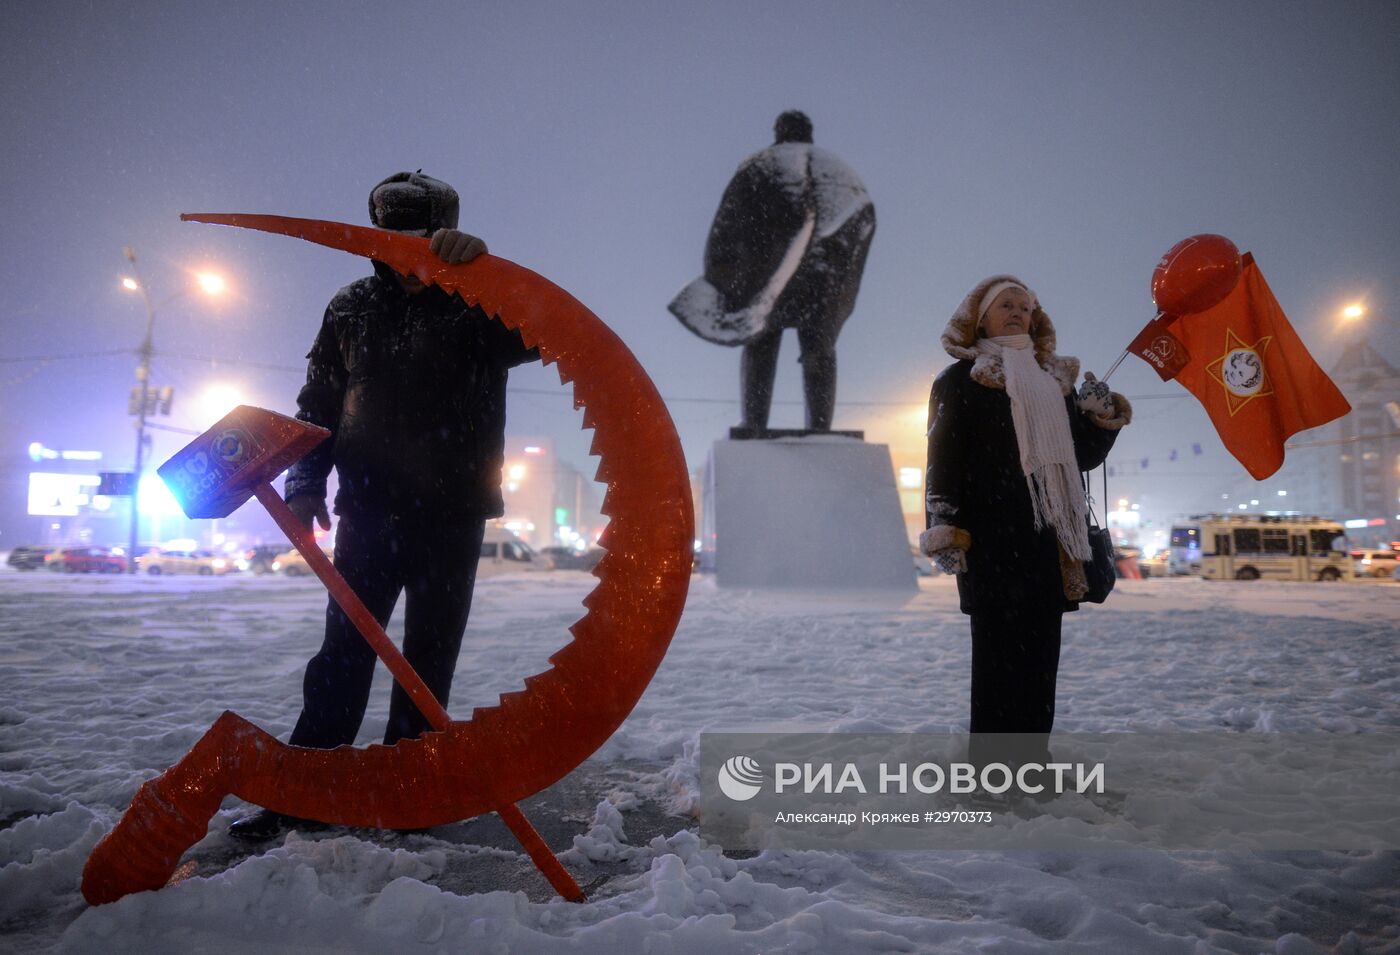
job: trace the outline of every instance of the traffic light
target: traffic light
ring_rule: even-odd
[[[170,415],[173,401],[174,388],[169,385],[158,389],[147,387],[145,391],[145,408],[144,412],[146,417],[153,417],[157,415]],[[138,384],[130,391],[128,406],[128,414],[134,416],[141,413],[142,387]]]

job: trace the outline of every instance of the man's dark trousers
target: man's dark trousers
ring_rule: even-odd
[[[470,608],[477,566],[484,535],[485,519],[441,520],[422,512],[406,518],[378,513],[341,515],[333,563],[375,618],[386,627],[401,592],[406,596],[403,655],[445,709]],[[354,741],[365,713],[377,660],[376,654],[333,599],[328,603],[324,644],[307,665],[304,680],[304,706],[290,739],[292,745],[327,749]],[[392,690],[384,743],[417,736],[431,726],[397,682]]]

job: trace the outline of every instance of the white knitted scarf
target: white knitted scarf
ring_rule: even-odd
[[[1037,364],[1029,334],[980,339],[976,346],[979,353],[1001,356],[1022,469],[1030,490],[1036,529],[1050,525],[1067,555],[1082,562],[1091,559],[1086,527],[1087,507],[1076,460],[1071,431],[1059,382]]]

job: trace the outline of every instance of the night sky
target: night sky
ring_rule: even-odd
[[[693,470],[738,417],[738,353],[691,336],[664,306],[700,269],[704,238],[724,186],[743,157],[769,144],[775,115],[799,107],[813,118],[816,143],[846,159],[868,186],[880,219],[856,310],[841,336],[837,425],[918,452],[930,377],[950,361],[937,342],[949,314],[978,278],[1006,270],[1029,281],[1058,326],[1060,349],[1101,374],[1153,312],[1148,283],[1160,253],[1188,234],[1218,231],[1253,253],[1296,328],[1325,367],[1341,351],[1340,308],[1365,300],[1380,353],[1400,365],[1400,122],[1400,5],[1393,2],[917,3],[389,3],[9,2],[5,8],[0,184],[4,205],[0,364],[0,461],[15,461],[30,442],[106,451],[105,468],[129,467],[133,436],[125,405],[146,316],[139,296],[121,288],[124,246],[134,247],[157,305],[153,383],[178,389],[172,426],[201,430],[215,419],[200,397],[213,384],[237,386],[245,401],[290,413],[325,304],[337,288],[368,272],[364,260],[290,239],[178,221],[181,211],[263,212],[365,223],[367,190],[391,171],[421,168],[461,192],[463,228],[486,237],[492,251],[546,275],[596,311],[629,344],[667,398]],[[1109,487],[1168,517],[1249,482],[1192,398],[1130,357],[1112,381],[1139,409],[1113,457],[1132,472]],[[562,455],[586,470],[587,437],[552,369],[513,371],[509,432],[553,436]],[[780,360],[774,427],[801,425],[796,339],[790,333]],[[218,305],[180,291],[205,266],[222,271],[232,290]],[[153,455],[162,461],[187,439],[161,432]],[[1199,441],[1205,453],[1167,458]]]

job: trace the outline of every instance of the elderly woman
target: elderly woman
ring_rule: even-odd
[[[961,610],[971,616],[972,660],[970,733],[1048,734],[1052,729],[1063,612],[1075,610],[1086,591],[1083,562],[1090,559],[1085,495],[1079,472],[1100,466],[1132,412],[1126,400],[1089,375],[1079,396],[1073,392],[1079,360],[1055,355],[1055,328],[1029,288],[1013,276],[997,274],[978,283],[955,312],[942,336],[943,347],[957,361],[937,375],[930,397],[926,489],[926,525],[920,546],[946,573],[956,573]]]

